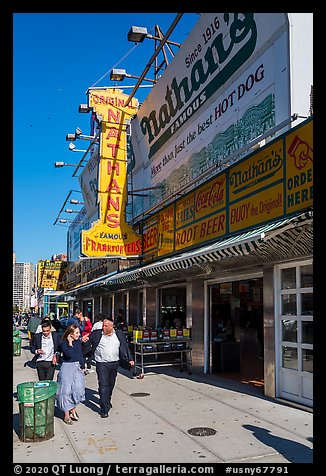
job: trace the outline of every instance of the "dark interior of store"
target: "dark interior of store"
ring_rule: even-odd
[[[263,388],[264,383],[263,352],[263,278],[258,278],[216,284],[211,286],[211,324],[212,373],[228,379],[232,379],[245,384]]]

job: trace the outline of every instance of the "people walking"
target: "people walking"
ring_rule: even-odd
[[[119,365],[124,368],[129,370],[134,365],[134,361],[128,346],[125,335],[121,330],[115,330],[112,319],[106,318],[103,321],[103,328],[94,330],[90,334],[89,339],[92,353],[95,359],[99,393],[100,399],[100,414],[102,418],[108,417],[108,413],[112,407],[111,401],[112,393],[114,388]]]
[[[34,333],[31,346],[31,352],[33,353],[36,360],[36,368],[39,380],[53,380],[55,369],[59,359],[59,354],[58,349],[61,341],[58,333],[52,330],[50,321],[45,320],[41,325],[41,332]]]
[[[64,412],[64,423],[71,425],[73,421],[78,421],[79,417],[76,408],[79,403],[85,400],[85,376],[83,370],[84,364],[84,360],[82,352],[82,341],[80,338],[80,330],[76,323],[68,326],[63,336],[59,349],[62,353],[62,362],[58,377],[59,388],[56,397],[56,406]]]
[[[103,324],[103,320],[106,319],[106,315],[102,313],[100,313],[95,316],[95,321],[92,327],[92,331],[96,330],[97,329],[102,329]]]
[[[55,327],[53,326],[49,316],[47,314],[41,321],[37,328],[34,334],[42,332],[42,325],[44,322],[48,322],[50,325],[52,331],[56,331]]]
[[[31,345],[34,335],[35,334],[39,324],[41,324],[41,319],[38,315],[34,314],[30,317],[30,318],[27,325],[28,339],[29,337],[30,345]]]
[[[92,357],[90,344],[88,340],[84,342],[82,342],[82,347],[85,365],[86,374],[90,373],[95,371],[92,368]],[[92,330],[92,324],[88,316],[86,314],[84,317],[84,330],[82,333],[83,338],[85,336],[89,337],[90,334]]]
[[[78,308],[76,308],[73,316],[70,316],[67,321],[67,327],[74,324],[75,325],[76,325],[79,327],[81,334],[84,330],[84,318],[82,310]]]

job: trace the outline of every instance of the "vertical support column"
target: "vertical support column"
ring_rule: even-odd
[[[193,279],[192,284],[192,347],[193,371],[201,373],[204,371],[204,316],[205,300],[205,296],[204,279]]]
[[[155,327],[156,313],[157,309],[156,294],[156,288],[145,288],[146,292],[144,292],[145,300],[145,304],[144,308],[145,314],[145,324],[142,324],[150,327],[151,326]]]
[[[274,297],[274,276],[273,267],[265,268],[263,272],[263,308],[264,330],[264,392],[266,396],[275,398],[276,394],[276,388],[275,347],[275,315],[274,310],[275,306]]]

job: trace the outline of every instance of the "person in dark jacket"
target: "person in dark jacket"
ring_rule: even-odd
[[[103,321],[103,328],[91,332],[89,339],[92,354],[95,360],[100,400],[100,414],[102,418],[108,417],[108,413],[112,407],[111,401],[112,393],[114,388],[119,365],[123,368],[130,370],[134,365],[134,361],[128,346],[125,335],[121,330],[115,330],[112,319],[106,318]]]
[[[68,318],[67,323],[67,327],[71,325],[77,325],[79,328],[81,334],[84,330],[84,318],[83,313],[81,309],[77,308],[75,311],[74,315]]]
[[[80,337],[80,330],[78,326],[74,324],[67,327],[62,339],[59,349],[62,353],[62,363],[58,378],[59,388],[56,395],[56,406],[64,412],[64,423],[71,425],[73,421],[79,421],[79,416],[75,407],[81,402],[85,400],[85,377],[82,370],[84,366],[84,359],[82,351],[82,340]]]
[[[58,363],[59,355],[58,349],[61,341],[59,334],[55,331],[52,330],[50,321],[45,320],[41,325],[41,332],[35,333],[31,345],[31,352],[35,355],[36,361],[36,367],[39,380],[53,380],[56,364]]]

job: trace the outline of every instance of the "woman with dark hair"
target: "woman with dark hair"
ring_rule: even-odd
[[[71,425],[72,421],[79,421],[79,416],[76,411],[76,406],[81,402],[85,400],[85,376],[83,371],[84,363],[82,348],[82,342],[80,338],[80,330],[77,325],[73,324],[68,326],[63,336],[59,349],[62,353],[62,363],[58,378],[59,388],[56,397],[56,406],[64,412],[64,423]]]

